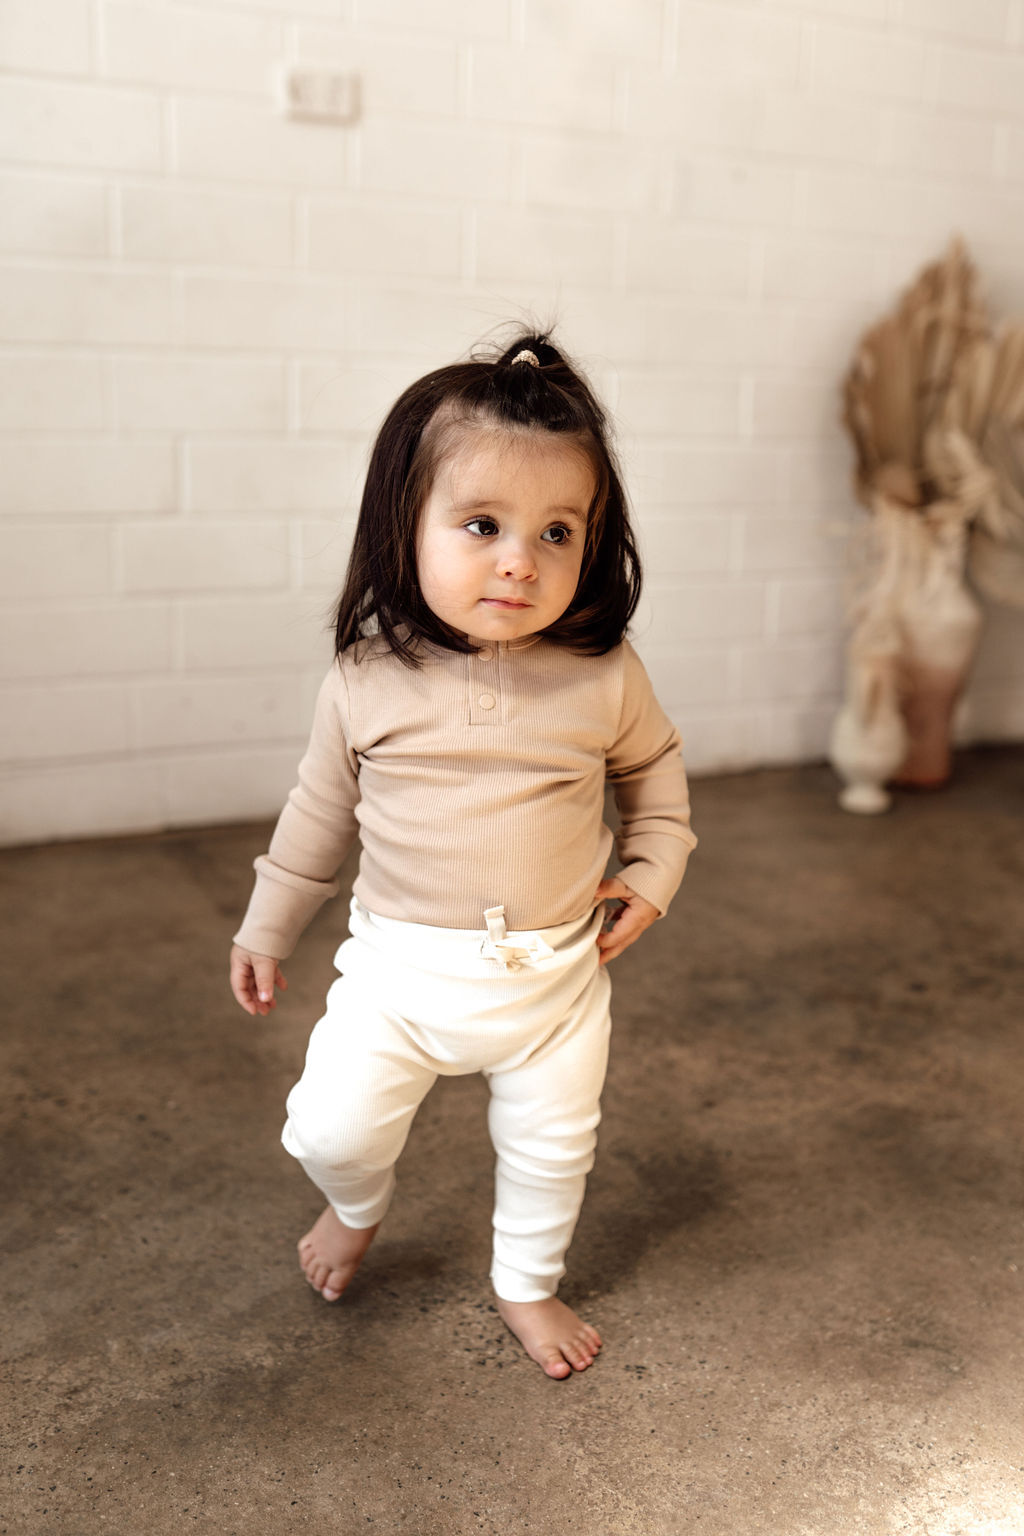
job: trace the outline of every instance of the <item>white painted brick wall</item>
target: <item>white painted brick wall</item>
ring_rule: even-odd
[[[172,512],[176,497],[173,445],[165,442],[147,443],[120,441],[109,438],[90,441],[38,437],[33,440],[12,440],[5,445],[5,474],[0,480],[0,513],[21,516],[79,513],[91,515]]]
[[[127,0],[111,0],[98,6],[99,72],[104,78],[135,84],[254,96],[263,100],[268,76],[283,52],[283,20],[156,5]]]
[[[215,190],[165,181],[146,185],[127,184],[113,188],[119,222],[120,254],[128,261],[153,262],[178,269],[199,264],[238,268],[244,271],[291,266],[294,243],[295,209],[288,193],[242,192],[219,187]]]
[[[41,71],[49,75],[88,74],[92,61],[91,0],[6,0],[0,14],[0,42],[5,68],[28,72]]]
[[[38,176],[18,170],[12,173],[0,172],[0,253],[101,257],[108,252],[110,195],[103,184],[63,180],[52,176]]]
[[[348,551],[369,440],[392,399],[419,372],[455,357],[507,319],[555,321],[612,409],[650,573],[635,634],[698,771],[821,756],[842,681],[842,582],[847,535],[862,517],[849,492],[850,451],[838,423],[838,385],[858,335],[957,228],[970,240],[999,313],[1024,315],[1024,4],[1015,0],[365,0],[8,0],[0,8],[0,537],[6,603],[0,617],[2,840],[15,841],[273,814],[291,781],[329,642],[326,624]],[[1024,614],[992,609],[961,722],[965,740],[1024,737]],[[275,111],[275,74],[285,62],[326,63],[360,75],[361,119],[350,129],[287,122]]]
[[[91,168],[103,173],[160,171],[162,161],[162,127],[160,101],[156,96],[98,85],[26,77],[5,79],[0,99],[0,154],[4,161],[39,166]]]

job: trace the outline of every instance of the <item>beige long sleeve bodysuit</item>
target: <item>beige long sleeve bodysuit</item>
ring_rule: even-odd
[[[627,641],[602,657],[581,655],[537,636],[521,641],[483,645],[475,656],[424,646],[419,669],[407,668],[379,641],[362,642],[334,662],[319,693],[311,739],[267,853],[256,860],[257,884],[236,942],[253,952],[285,959],[319,906],[337,891],[335,875],[358,831],[363,851],[354,893],[364,907],[380,916],[444,928],[480,929],[483,911],[503,903],[509,929],[527,930],[570,922],[588,913],[611,851],[614,836],[603,821],[605,779],[612,782],[621,824],[615,839],[626,885],[665,912],[696,840],[689,826],[689,799],[678,734],[658,704],[641,661]]]

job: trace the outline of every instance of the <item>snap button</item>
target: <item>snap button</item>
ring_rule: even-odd
[[[494,654],[492,647],[484,645],[477,652],[478,659],[484,661],[488,661],[492,659]]]
[[[494,695],[487,693],[479,695],[478,702],[483,709],[489,709],[493,708],[496,702]]]

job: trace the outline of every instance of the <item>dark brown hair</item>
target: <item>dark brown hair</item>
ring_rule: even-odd
[[[523,335],[494,360],[476,359],[432,371],[405,390],[386,417],[372,449],[346,581],[335,614],[337,655],[361,638],[377,632],[403,661],[417,666],[420,640],[455,651],[474,652],[476,647],[436,616],[425,604],[417,582],[416,549],[418,518],[442,462],[454,449],[467,425],[493,425],[513,431],[560,434],[588,458],[598,483],[588,515],[583,561],[577,590],[567,610],[542,633],[551,641],[588,654],[605,654],[621,641],[640,597],[641,569],[624,490],[609,441],[605,414],[585,380],[544,335]],[[534,353],[538,366],[514,360],[524,349]]]

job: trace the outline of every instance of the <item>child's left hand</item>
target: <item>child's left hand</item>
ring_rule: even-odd
[[[659,909],[649,901],[635,893],[618,876],[602,880],[595,894],[595,903],[607,899],[619,900],[624,904],[611,917],[608,931],[602,930],[597,939],[600,956],[599,964],[603,966],[623,952],[660,916]]]

